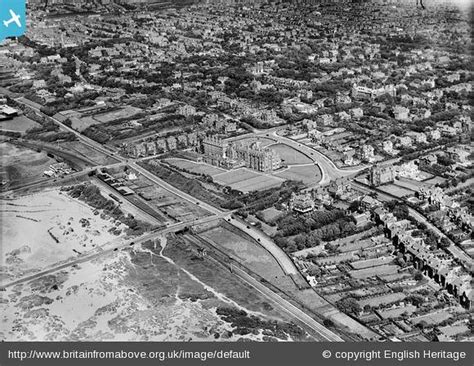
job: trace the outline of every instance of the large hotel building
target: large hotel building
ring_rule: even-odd
[[[206,162],[218,166],[229,167],[246,166],[252,169],[263,172],[270,172],[281,168],[281,160],[278,154],[270,148],[262,148],[259,141],[249,144],[229,142],[216,136],[208,136],[202,142],[204,153],[204,158]]]

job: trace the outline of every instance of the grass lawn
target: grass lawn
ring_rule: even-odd
[[[312,160],[308,157],[300,152],[289,146],[288,145],[279,143],[280,144],[271,145],[270,148],[278,153],[284,164],[290,165],[299,164],[307,164],[312,163]]]
[[[275,141],[269,138],[259,137],[248,137],[250,138],[239,139],[241,140],[236,140],[234,141],[243,143],[247,144],[250,144],[258,141],[261,145],[261,147],[266,147],[276,142]]]
[[[19,116],[7,121],[0,122],[0,130],[19,132],[23,133],[27,131],[29,129],[35,127],[40,127],[40,124],[30,119],[25,116]]]
[[[199,163],[183,159],[175,158],[167,159],[164,161],[181,169],[185,169],[195,173],[201,174],[205,174],[213,176],[214,175],[227,172],[226,170],[204,163]]]
[[[262,213],[265,220],[265,221],[270,222],[274,220],[279,216],[285,212],[280,211],[273,207],[270,207],[270,208],[263,210]]]
[[[384,265],[380,266],[350,271],[350,273],[351,277],[359,279],[368,278],[376,276],[378,276],[386,274],[391,274],[396,273],[399,267],[396,265]]]
[[[379,306],[380,305],[389,304],[403,300],[406,296],[404,293],[392,293],[380,296],[373,297],[371,298],[360,300],[358,302],[361,307],[365,307],[363,306],[368,305],[375,307]]]
[[[230,171],[220,174],[214,175],[213,178],[215,181],[223,185],[230,185],[253,178],[258,177],[260,173],[244,168],[234,170]]]
[[[230,231],[223,227],[219,226],[199,234],[200,236],[216,244],[232,256],[239,259],[248,267],[266,279],[273,279],[273,278],[285,275],[277,261],[263,248],[255,242],[246,239]]]
[[[321,180],[321,171],[317,165],[310,165],[308,166],[294,166],[282,172],[274,174],[275,176],[289,180],[302,181],[305,185],[309,185],[317,183]]]
[[[278,186],[283,182],[283,179],[275,177],[263,175],[259,175],[259,176],[230,185],[235,189],[245,193],[252,191],[262,190]]]
[[[408,195],[413,195],[414,191],[403,188],[399,186],[392,184],[388,184],[390,185],[385,185],[379,188],[382,190],[397,197],[401,198]]]

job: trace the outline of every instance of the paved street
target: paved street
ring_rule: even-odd
[[[365,168],[349,169],[338,169],[333,162],[325,156],[316,150],[310,147],[286,137],[280,136],[277,129],[271,132],[265,131],[260,131],[253,136],[266,137],[267,133],[271,138],[279,143],[285,144],[303,153],[316,163],[317,163],[321,170],[322,178],[320,182],[315,182],[321,185],[325,185],[337,178],[338,178],[352,175]]]

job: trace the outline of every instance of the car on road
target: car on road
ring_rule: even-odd
[[[136,243],[134,242],[132,242],[128,245],[132,246]]]

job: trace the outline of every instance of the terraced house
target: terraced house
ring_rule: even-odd
[[[413,263],[414,268],[418,270],[439,284],[458,300],[461,305],[468,309],[472,308],[474,297],[474,292],[470,274],[461,266],[456,264],[451,255],[440,249],[433,248],[425,243],[423,238],[412,236],[413,231],[407,230],[409,223],[408,219],[399,221],[391,214],[382,209],[375,210],[375,221],[384,225],[384,231],[386,236],[390,238],[393,242],[397,251],[403,254],[404,260]]]

